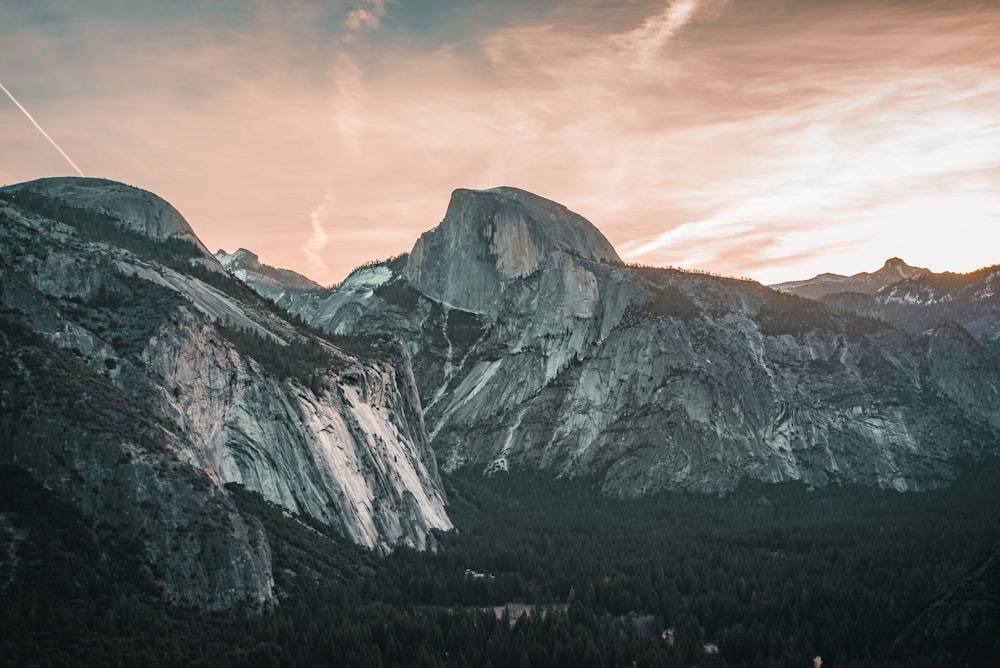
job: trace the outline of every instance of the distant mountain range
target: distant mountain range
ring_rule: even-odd
[[[205,608],[225,608],[247,600],[263,605],[275,597],[269,547],[257,521],[234,506],[224,483],[237,482],[293,513],[315,517],[360,544],[385,552],[400,544],[423,548],[433,543],[433,531],[452,527],[437,466],[496,474],[512,468],[597,480],[604,493],[634,497],[665,489],[724,492],[746,479],[803,481],[815,487],[845,481],[909,491],[948,485],[958,460],[997,451],[1000,433],[1000,296],[993,290],[999,268],[964,275],[936,274],[893,259],[877,272],[846,277],[829,274],[769,288],[754,282],[624,264],[598,228],[561,205],[519,189],[455,190],[443,221],[422,235],[409,254],[358,268],[337,288],[326,289],[291,271],[264,266],[251,251],[210,254],[175,208],[149,192],[101,179],[58,178],[0,188],[0,436],[0,463],[20,466],[88,517],[99,518],[141,546],[145,565],[173,600]]]
[[[967,274],[935,273],[923,268],[909,266],[897,257],[887,261],[881,270],[871,273],[862,273],[847,277],[831,274],[823,274],[807,280],[784,283],[770,286],[780,291],[816,299],[835,310],[884,320],[907,332],[918,334],[929,332],[943,323],[952,322],[958,324],[994,354],[1000,354],[1000,266],[991,266]]]
[[[873,294],[886,287],[907,280],[930,274],[930,270],[918,267],[912,267],[899,258],[888,259],[882,268],[874,272],[864,272],[848,276],[831,273],[824,273],[809,279],[776,284],[769,286],[779,291],[813,299],[819,299],[831,294],[848,292],[852,293]]]

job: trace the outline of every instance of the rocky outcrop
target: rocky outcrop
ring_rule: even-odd
[[[592,261],[620,264],[620,259],[610,244],[591,223],[562,206],[521,190],[504,187],[483,191],[457,190],[453,195],[445,217],[441,224],[422,235],[415,245],[404,268],[404,277],[417,290],[437,301],[467,311],[495,315],[501,294],[507,285],[530,275],[549,264],[553,255],[560,254]]]
[[[107,445],[110,460],[149,461],[154,471],[168,465],[180,479],[197,478],[195,493],[155,484],[128,468],[119,481],[121,498],[140,508],[158,494],[157,513],[178,518],[203,506],[235,537],[228,547],[211,548],[229,560],[212,564],[221,588],[234,590],[228,598],[176,579],[207,565],[193,564],[211,551],[146,541],[146,553],[166,590],[177,589],[179,599],[209,607],[223,607],[245,597],[265,602],[271,594],[238,573],[249,563],[267,562],[267,544],[259,541],[251,518],[241,518],[226,501],[223,483],[237,482],[296,513],[308,514],[335,527],[360,544],[383,552],[401,544],[424,548],[433,529],[450,529],[445,498],[423,421],[420,403],[405,352],[397,351],[395,365],[348,352],[286,320],[234,280],[208,267],[218,263],[194,246],[159,246],[158,231],[148,236],[153,245],[109,232],[102,225],[118,226],[113,199],[98,205],[107,182],[83,180],[70,187],[58,179],[50,193],[48,181],[0,190],[0,269],[0,305],[9,321],[72,356],[130,407],[128,414],[156,426],[155,435],[141,443],[126,434]],[[40,453],[29,459],[19,451],[10,453],[42,480],[66,477],[66,470],[80,470],[83,483],[64,488],[79,508],[97,514],[109,497],[99,481],[109,461],[86,462],[87,450],[81,444],[78,462],[53,453],[34,427],[17,433],[33,435]],[[93,208],[66,204],[61,193],[85,191],[93,186]],[[169,463],[161,465],[146,450],[162,447],[169,451]],[[118,524],[132,528],[138,517],[123,511]],[[60,456],[70,463],[54,470],[42,464]],[[164,231],[154,220],[135,229]],[[65,221],[51,219],[51,211],[61,212]],[[58,410],[48,416],[59,429]],[[177,248],[181,254],[172,257],[163,250]],[[79,422],[86,428],[87,416],[81,412]],[[99,205],[99,216],[87,217]]]
[[[205,472],[185,461],[185,453],[193,447],[182,435],[168,432],[139,405],[113,386],[107,377],[83,364],[77,355],[57,347],[6,314],[0,317],[0,459],[25,468],[38,480],[92,520],[101,532],[121,544],[131,545],[135,564],[130,575],[135,581],[150,580],[158,585],[161,595],[177,604],[215,610],[241,605],[259,607],[273,602],[273,584],[270,547],[256,518],[242,516]]]
[[[173,237],[185,239],[207,252],[184,217],[170,204],[153,193],[115,181],[97,178],[53,177],[40,179],[4,188],[5,195],[15,201],[19,193],[37,193],[56,202],[84,210],[110,215],[122,227],[160,241]]]
[[[389,331],[406,343],[411,353],[433,448],[446,470],[472,465],[489,472],[516,466],[543,469],[555,475],[596,476],[609,494],[636,495],[671,487],[710,491],[729,489],[746,477],[770,481],[798,479],[815,484],[849,481],[899,489],[920,489],[942,484],[951,476],[950,457],[995,447],[997,432],[994,410],[977,403],[959,389],[968,380],[984,391],[1000,377],[989,367],[973,379],[941,353],[946,348],[874,320],[838,314],[812,301],[775,292],[756,283],[669,270],[624,267],[597,230],[558,205],[503,191],[456,191],[444,222],[420,238],[410,255],[357,271],[332,293],[303,296],[286,304],[313,324],[341,334],[368,337]]]
[[[277,268],[260,263],[258,255],[240,247],[232,253],[227,253],[223,250],[216,251],[215,257],[226,270],[254,289],[259,294],[273,301],[281,300],[287,292],[320,290],[324,287],[302,275],[290,270]]]
[[[450,528],[439,479],[415,399],[403,397],[394,367],[382,362],[345,359],[337,371],[313,369],[305,379],[278,378],[225,342],[213,327],[183,312],[176,321],[160,328],[140,355],[145,367],[141,376],[121,379],[123,384],[150,397],[158,413],[172,418],[197,447],[197,464],[214,474],[220,482],[237,482],[296,513],[304,513],[340,528],[358,544],[384,550],[401,543],[424,549],[430,530]]]

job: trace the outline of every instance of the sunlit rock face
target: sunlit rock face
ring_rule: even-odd
[[[623,266],[599,231],[558,205],[511,189],[488,191],[455,191],[444,222],[420,238],[409,256],[358,270],[333,292],[302,297],[288,305],[312,323],[340,334],[369,337],[391,332],[409,347],[433,448],[446,470],[472,466],[488,472],[523,466],[565,476],[596,476],[609,494],[636,495],[671,487],[708,491],[730,489],[742,479],[801,480],[818,485],[844,480],[897,489],[920,489],[942,484],[951,476],[950,457],[996,447],[997,371],[987,368],[972,380],[957,360],[978,360],[975,341],[953,338],[947,347],[931,338],[910,336],[882,322],[838,314],[812,301],[775,292],[756,283],[682,272]],[[974,381],[985,398],[976,403],[961,389]]]
[[[178,531],[189,509],[200,509],[232,530],[221,533],[217,553],[230,556],[209,566],[220,571],[216,585],[182,575],[206,567],[197,548],[172,550],[154,541],[145,544],[147,558],[162,567],[162,587],[186,603],[218,609],[245,599],[270,601],[269,550],[253,518],[241,518],[225,498],[224,482],[238,482],[296,513],[305,513],[333,525],[360,544],[385,552],[400,544],[426,548],[431,529],[451,528],[435,459],[429,445],[416,386],[405,349],[386,350],[394,363],[357,356],[304,332],[255,300],[247,300],[209,254],[170,258],[160,253],[158,231],[148,235],[153,245],[119,246],[91,230],[86,237],[74,228],[37,211],[52,206],[36,198],[29,207],[22,188],[0,189],[0,300],[5,318],[73,356],[144,420],[155,425],[153,443],[166,449],[173,480],[150,486],[144,469],[130,469],[132,460],[160,466],[124,432],[106,446],[112,454],[96,460],[83,446],[72,458],[48,452],[59,440],[36,444],[42,450],[29,459],[20,452],[0,452],[7,460],[15,457],[86,512],[97,515],[109,492],[95,481],[114,475],[123,501],[139,499],[157,510],[142,515],[150,533]],[[69,218],[97,208],[114,217],[116,200],[100,200],[107,182],[69,179],[26,184],[34,191],[65,205],[62,195],[74,180],[74,202],[92,201],[80,194],[93,186],[92,204],[58,211]],[[89,429],[86,411],[68,416],[48,415],[46,419],[73,429]],[[267,355],[288,359],[310,350],[306,365],[280,367]],[[110,516],[127,531],[136,528],[136,515],[125,513]],[[87,485],[76,485],[66,466],[80,470]],[[163,231],[155,221],[138,222],[134,229]],[[105,476],[106,459],[121,464]],[[191,489],[183,483],[188,477],[201,481]],[[61,458],[67,466],[42,465]],[[261,564],[248,575],[245,563]]]
[[[591,223],[560,205],[516,188],[497,188],[485,191],[457,190],[453,195],[444,220],[417,241],[404,270],[404,278],[419,291],[437,301],[468,312],[495,314],[506,285],[529,276],[551,262],[556,255],[568,255],[582,259],[619,264],[620,260],[611,245]]]

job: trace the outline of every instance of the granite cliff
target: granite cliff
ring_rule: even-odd
[[[945,484],[952,472],[950,459],[995,447],[1000,421],[995,409],[1000,379],[991,355],[978,341],[950,328],[916,336],[873,319],[842,314],[809,300],[776,292],[756,283],[681,271],[625,266],[596,227],[557,204],[509,187],[482,191],[456,190],[442,223],[422,236],[408,255],[357,270],[332,292],[294,295],[282,303],[312,324],[338,334],[366,338],[388,332],[405,344],[411,356],[432,445],[446,471],[472,465],[488,472],[514,467],[542,469],[554,475],[598,477],[609,494],[638,495],[669,487],[709,491],[729,489],[746,477],[772,481],[799,479],[815,484],[850,481],[899,489],[920,489]]]
[[[405,351],[397,351],[394,364],[350,351],[293,322],[227,274],[172,206],[146,191],[99,179],[47,179],[0,189],[0,306],[3,316],[4,394],[4,463],[17,463],[86,513],[136,537],[161,586],[185,604],[219,609],[247,599],[262,604],[272,599],[268,545],[251,517],[241,517],[226,497],[224,483],[237,482],[296,514],[305,514],[332,525],[356,542],[383,552],[401,544],[426,548],[431,530],[452,527]],[[186,537],[195,518],[205,518],[197,540]]]

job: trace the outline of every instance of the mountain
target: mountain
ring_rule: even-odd
[[[679,271],[624,265],[603,235],[592,224],[558,204],[515,188],[455,191],[441,224],[420,236],[410,254],[359,268],[334,290],[288,295],[279,302],[313,325],[338,335],[368,341],[387,334],[403,343],[411,358],[433,449],[446,471],[473,466],[488,473],[513,467],[541,470],[554,476],[596,476],[608,493],[630,497],[672,487],[710,492],[729,489],[746,477],[770,481],[800,479],[816,485],[843,480],[899,489],[923,489],[943,484],[952,476],[951,458],[996,448],[1000,425],[997,403],[1000,375],[989,350],[954,324],[916,337],[878,320],[839,313],[812,300],[777,292],[753,282]]]
[[[215,253],[215,257],[225,269],[266,298],[275,301],[281,299],[287,291],[299,291],[322,290],[323,286],[302,275],[290,270],[277,268],[260,263],[258,255],[240,247],[234,253],[227,253],[221,249]]]
[[[350,350],[294,322],[229,275],[174,208],[152,193],[102,179],[43,179],[0,189],[0,362],[3,366],[0,464],[20,467],[88,518],[133,541],[159,587],[178,603],[206,608],[226,608],[246,600],[261,606],[274,598],[269,545],[255,518],[240,513],[229,499],[224,483],[238,483],[292,512],[327,523],[357,543],[384,552],[399,544],[426,548],[432,529],[450,529],[445,499],[406,352],[390,346],[377,359],[361,349]]]
[[[783,291],[811,297],[840,312],[846,312],[884,320],[908,332],[916,334],[927,332],[948,321],[957,323],[994,354],[1000,354],[1000,266],[987,267],[967,274],[936,273],[906,265],[900,261],[889,260],[883,269],[871,274],[857,274],[862,280],[836,284],[824,283],[815,279],[772,286]],[[865,277],[876,277],[880,275],[885,279],[880,281]],[[865,285],[873,289],[863,289]]]
[[[52,200],[66,207],[115,219],[113,224],[155,240],[162,241],[172,238],[180,238],[192,243],[202,251],[207,251],[182,215],[171,205],[161,198],[141,189],[110,180],[97,178],[51,177],[6,187],[4,190],[11,199],[22,193],[26,197],[43,192]]]
[[[781,292],[794,294],[806,298],[817,299],[836,293],[850,293],[873,294],[886,287],[914,278],[931,274],[930,270],[918,267],[912,267],[899,258],[888,259],[881,269],[871,273],[863,272],[848,276],[831,273],[824,273],[809,279],[776,284],[769,286]]]

